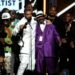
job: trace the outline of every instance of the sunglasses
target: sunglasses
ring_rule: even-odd
[[[9,19],[3,19],[3,21],[9,21]]]

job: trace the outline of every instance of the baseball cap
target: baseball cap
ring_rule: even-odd
[[[43,11],[38,11],[36,15],[36,19],[37,18],[41,16],[45,16],[44,15]]]
[[[7,19],[11,18],[10,14],[6,12],[2,14],[2,19]]]

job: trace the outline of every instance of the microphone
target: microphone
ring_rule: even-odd
[[[26,28],[26,27],[28,23],[29,22],[26,22],[23,27],[23,29]]]
[[[27,21],[23,26],[22,29],[21,27],[18,34],[22,34],[23,33],[23,29],[25,29],[28,23]]]

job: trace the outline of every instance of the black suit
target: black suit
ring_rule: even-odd
[[[75,47],[73,48],[71,48],[69,53],[69,57],[70,61],[69,60],[69,65],[70,69],[69,67],[71,75],[75,75]],[[73,41],[74,42],[74,46],[75,46],[75,22],[70,23],[72,24],[71,30],[70,31],[70,35],[71,41]]]

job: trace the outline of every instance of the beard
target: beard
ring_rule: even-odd
[[[41,19],[37,21],[39,22],[37,23],[44,24],[44,19]]]
[[[25,18],[27,19],[27,23],[30,23],[31,22],[31,18]]]
[[[30,18],[26,20],[29,22],[31,22],[31,18]]]

